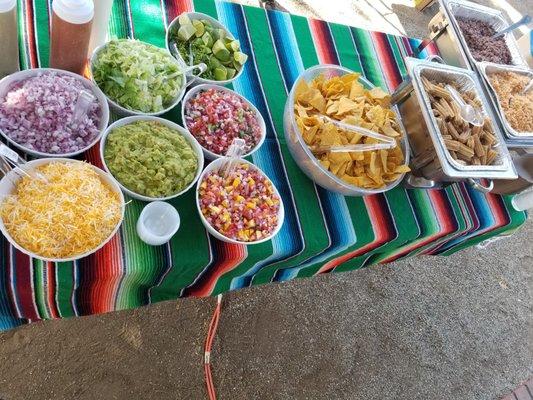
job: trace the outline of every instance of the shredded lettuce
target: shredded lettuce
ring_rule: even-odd
[[[93,65],[93,74],[96,82],[103,92],[113,100],[123,107],[132,110],[144,112],[158,112],[169,106],[180,92],[182,84],[182,73],[179,66],[170,54],[164,50],[140,41],[128,39],[111,40],[99,54]]]

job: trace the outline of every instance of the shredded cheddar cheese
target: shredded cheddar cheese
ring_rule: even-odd
[[[36,168],[47,180],[24,177],[18,181],[15,193],[5,198],[0,210],[1,217],[8,232],[19,245],[34,253],[47,258],[66,258],[80,255],[97,247],[108,237],[120,221],[121,215],[121,203],[119,195],[100,179],[99,175],[86,163],[70,163],[53,162]]]

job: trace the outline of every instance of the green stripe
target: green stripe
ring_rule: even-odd
[[[217,13],[216,6],[214,1],[199,0],[195,0],[193,1],[194,5],[194,11],[203,13],[211,16],[215,18],[217,18]]]
[[[44,262],[39,260],[33,259],[33,275],[34,295],[38,313],[41,319],[50,319],[50,314],[48,310],[48,302],[46,296],[46,291],[44,285]]]
[[[350,32],[350,28],[346,26],[337,24],[329,24],[339,58],[340,64],[341,65],[356,72],[362,72],[362,66],[353,44],[353,40]]]
[[[33,4],[35,9],[34,14],[35,21],[37,26],[36,33],[37,38],[36,38],[38,53],[39,53],[40,67],[49,67],[49,34],[50,36],[49,27],[48,0],[34,0]]]
[[[139,1],[131,0],[130,3],[134,33],[136,38],[159,47],[165,47],[165,29],[163,15],[160,0],[145,0]]]
[[[388,35],[387,40],[391,48],[394,55],[394,59],[397,61],[396,63],[400,73],[403,79],[407,77],[407,69],[404,61],[403,60],[402,54],[398,45],[398,43],[395,36],[392,36]]]
[[[314,184],[303,173],[294,161],[287,147],[282,145],[281,151],[287,174],[292,188],[305,243],[305,248],[300,254],[285,261],[275,263],[263,269],[254,277],[253,282],[257,284],[270,282],[275,273],[278,269],[291,267],[319,253],[328,247],[329,242],[318,200]],[[245,8],[247,19],[255,50],[258,68],[261,76],[267,101],[274,121],[276,132],[281,143],[285,143],[283,119],[286,95],[279,95],[286,92],[283,79],[270,35],[268,35],[269,28],[265,13],[259,9],[251,8]],[[318,63],[318,59],[306,18],[291,16],[291,21],[293,25],[299,50],[305,68]]]
[[[172,239],[171,243],[172,259],[173,263],[172,268],[159,286],[152,289],[152,297],[153,301],[157,301],[166,300],[178,297],[180,290],[192,284],[195,279],[209,262],[209,250],[206,233],[197,211],[195,208],[195,190],[190,190],[189,192],[170,202],[179,211],[181,220],[181,227],[178,232]]]
[[[113,3],[111,16],[108,25],[108,31],[111,38],[126,38],[127,36],[126,10],[126,8],[123,0],[115,0]]]
[[[57,305],[60,316],[64,318],[75,316],[71,301],[71,296],[74,289],[74,263],[70,262],[56,263],[56,275],[57,279],[56,286],[56,293]]]
[[[18,12],[17,16],[18,22],[19,49],[20,65],[21,69],[27,69],[29,66],[29,62],[28,55],[26,49],[27,43],[25,29],[26,26],[25,21],[25,0],[18,0],[17,8]]]
[[[356,47],[361,59],[361,61],[364,66],[365,75],[367,79],[377,86],[380,86],[382,89],[387,90],[387,86],[378,60],[375,51],[370,32],[357,28],[351,28],[352,35],[356,43]]]

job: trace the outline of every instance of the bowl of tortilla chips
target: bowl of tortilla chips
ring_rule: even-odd
[[[396,110],[390,104],[390,95],[358,74],[348,69],[334,65],[318,65],[303,72],[296,81],[290,92],[285,108],[284,121],[285,136],[290,152],[298,165],[308,177],[324,188],[347,196],[361,196],[379,193],[389,190],[398,185],[409,170],[408,166],[410,153],[406,135]],[[380,148],[380,140],[342,127],[343,124],[368,129],[381,137],[386,136],[392,148]],[[338,148],[348,145],[358,145],[356,151],[338,151]],[[332,146],[337,149],[336,151],[324,151]]]

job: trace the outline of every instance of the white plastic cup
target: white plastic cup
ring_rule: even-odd
[[[180,226],[180,217],[178,211],[171,205],[162,201],[154,201],[145,206],[140,215],[136,226],[137,232],[142,241],[152,246],[158,246],[168,242],[178,230]]]
[[[533,208],[533,190],[530,189],[515,195],[512,200],[512,204],[515,209],[519,211],[524,211]]]

